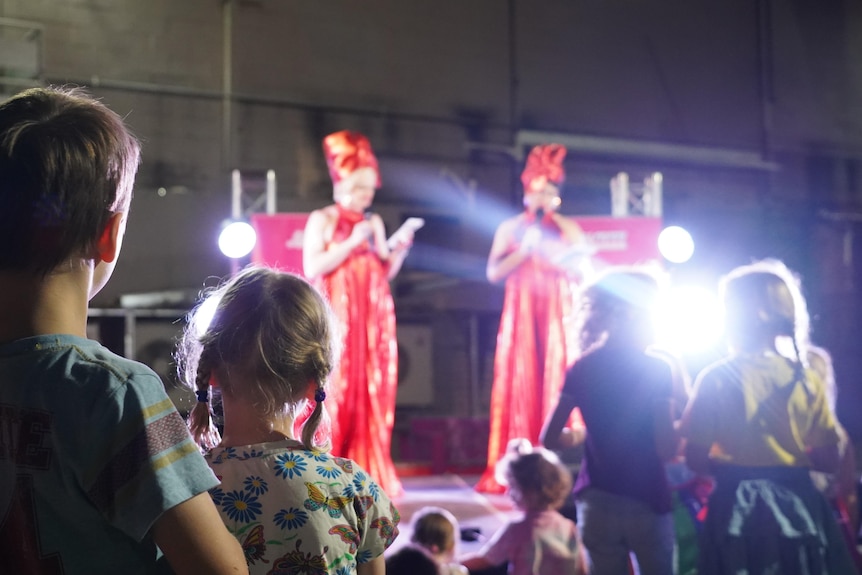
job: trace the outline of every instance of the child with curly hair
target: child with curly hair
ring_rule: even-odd
[[[673,422],[674,369],[666,354],[654,352],[655,334],[652,313],[660,291],[660,275],[649,267],[610,268],[583,289],[579,299],[576,327],[581,354],[569,370],[557,405],[545,425],[541,437],[545,448],[558,449],[563,443],[563,432],[573,409],[579,408],[586,425],[584,456],[574,489],[577,505],[578,523],[586,550],[590,573],[594,575],[617,575],[628,572],[631,554],[635,556],[641,575],[672,575],[675,539],[670,490],[664,464],[677,454],[678,441]]]
[[[577,526],[558,512],[570,493],[572,485],[571,474],[554,453],[541,447],[533,448],[525,438],[510,441],[506,454],[497,465],[497,482],[507,486],[507,491],[514,504],[525,513],[523,517],[510,522],[500,529],[478,553],[464,557],[461,563],[471,571],[491,568],[508,562],[510,575],[583,575],[585,571],[582,546]]]

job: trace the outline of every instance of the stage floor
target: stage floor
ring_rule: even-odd
[[[517,516],[518,512],[506,495],[484,494],[476,492],[472,487],[478,480],[479,476],[444,474],[436,475],[405,477],[401,478],[405,491],[403,496],[395,500],[395,504],[401,514],[400,535],[387,552],[387,556],[409,542],[412,534],[411,521],[414,513],[425,506],[438,506],[448,510],[458,519],[460,529],[474,528],[479,530],[479,538],[475,541],[459,541],[458,553],[463,554],[478,551],[485,542],[490,537],[511,518]]]

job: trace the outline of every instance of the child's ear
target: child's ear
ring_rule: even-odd
[[[107,223],[97,244],[97,251],[99,260],[107,263],[111,263],[116,259],[119,253],[125,226],[125,213],[119,212],[111,215]]]

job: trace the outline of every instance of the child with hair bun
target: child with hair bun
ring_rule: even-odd
[[[189,425],[194,437],[207,450],[207,462],[223,483],[210,493],[228,530],[241,542],[252,575],[276,572],[383,574],[385,570],[383,554],[397,536],[400,516],[388,497],[361,467],[352,460],[329,455],[319,427],[325,416],[326,384],[339,356],[337,323],[327,303],[316,289],[300,276],[259,267],[248,267],[208,296],[217,302],[211,322],[202,326],[205,307],[203,303],[192,313],[177,355],[182,380],[196,390],[198,402],[190,415]],[[224,412],[224,432],[222,437],[213,423],[209,391],[220,393]],[[312,402],[313,410],[295,435],[295,419]]]
[[[497,482],[508,487],[507,491],[514,504],[524,512],[524,517],[505,524],[478,553],[464,557],[460,562],[472,572],[509,563],[508,573],[512,575],[582,575],[586,573],[583,558],[583,552],[577,526],[558,512],[570,493],[572,485],[571,474],[552,451],[539,447],[533,448],[526,439],[514,439],[509,442],[506,453],[497,466]]]

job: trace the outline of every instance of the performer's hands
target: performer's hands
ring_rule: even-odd
[[[347,241],[354,247],[358,247],[372,236],[374,230],[370,221],[361,221],[355,224]]]
[[[586,440],[586,428],[582,426],[575,426],[573,427],[567,427],[562,430],[560,437],[560,443],[561,447],[572,447],[580,445]]]
[[[409,249],[412,246],[415,234],[413,230],[408,228],[401,228],[389,238],[388,243],[389,249],[394,252],[405,251]]]

